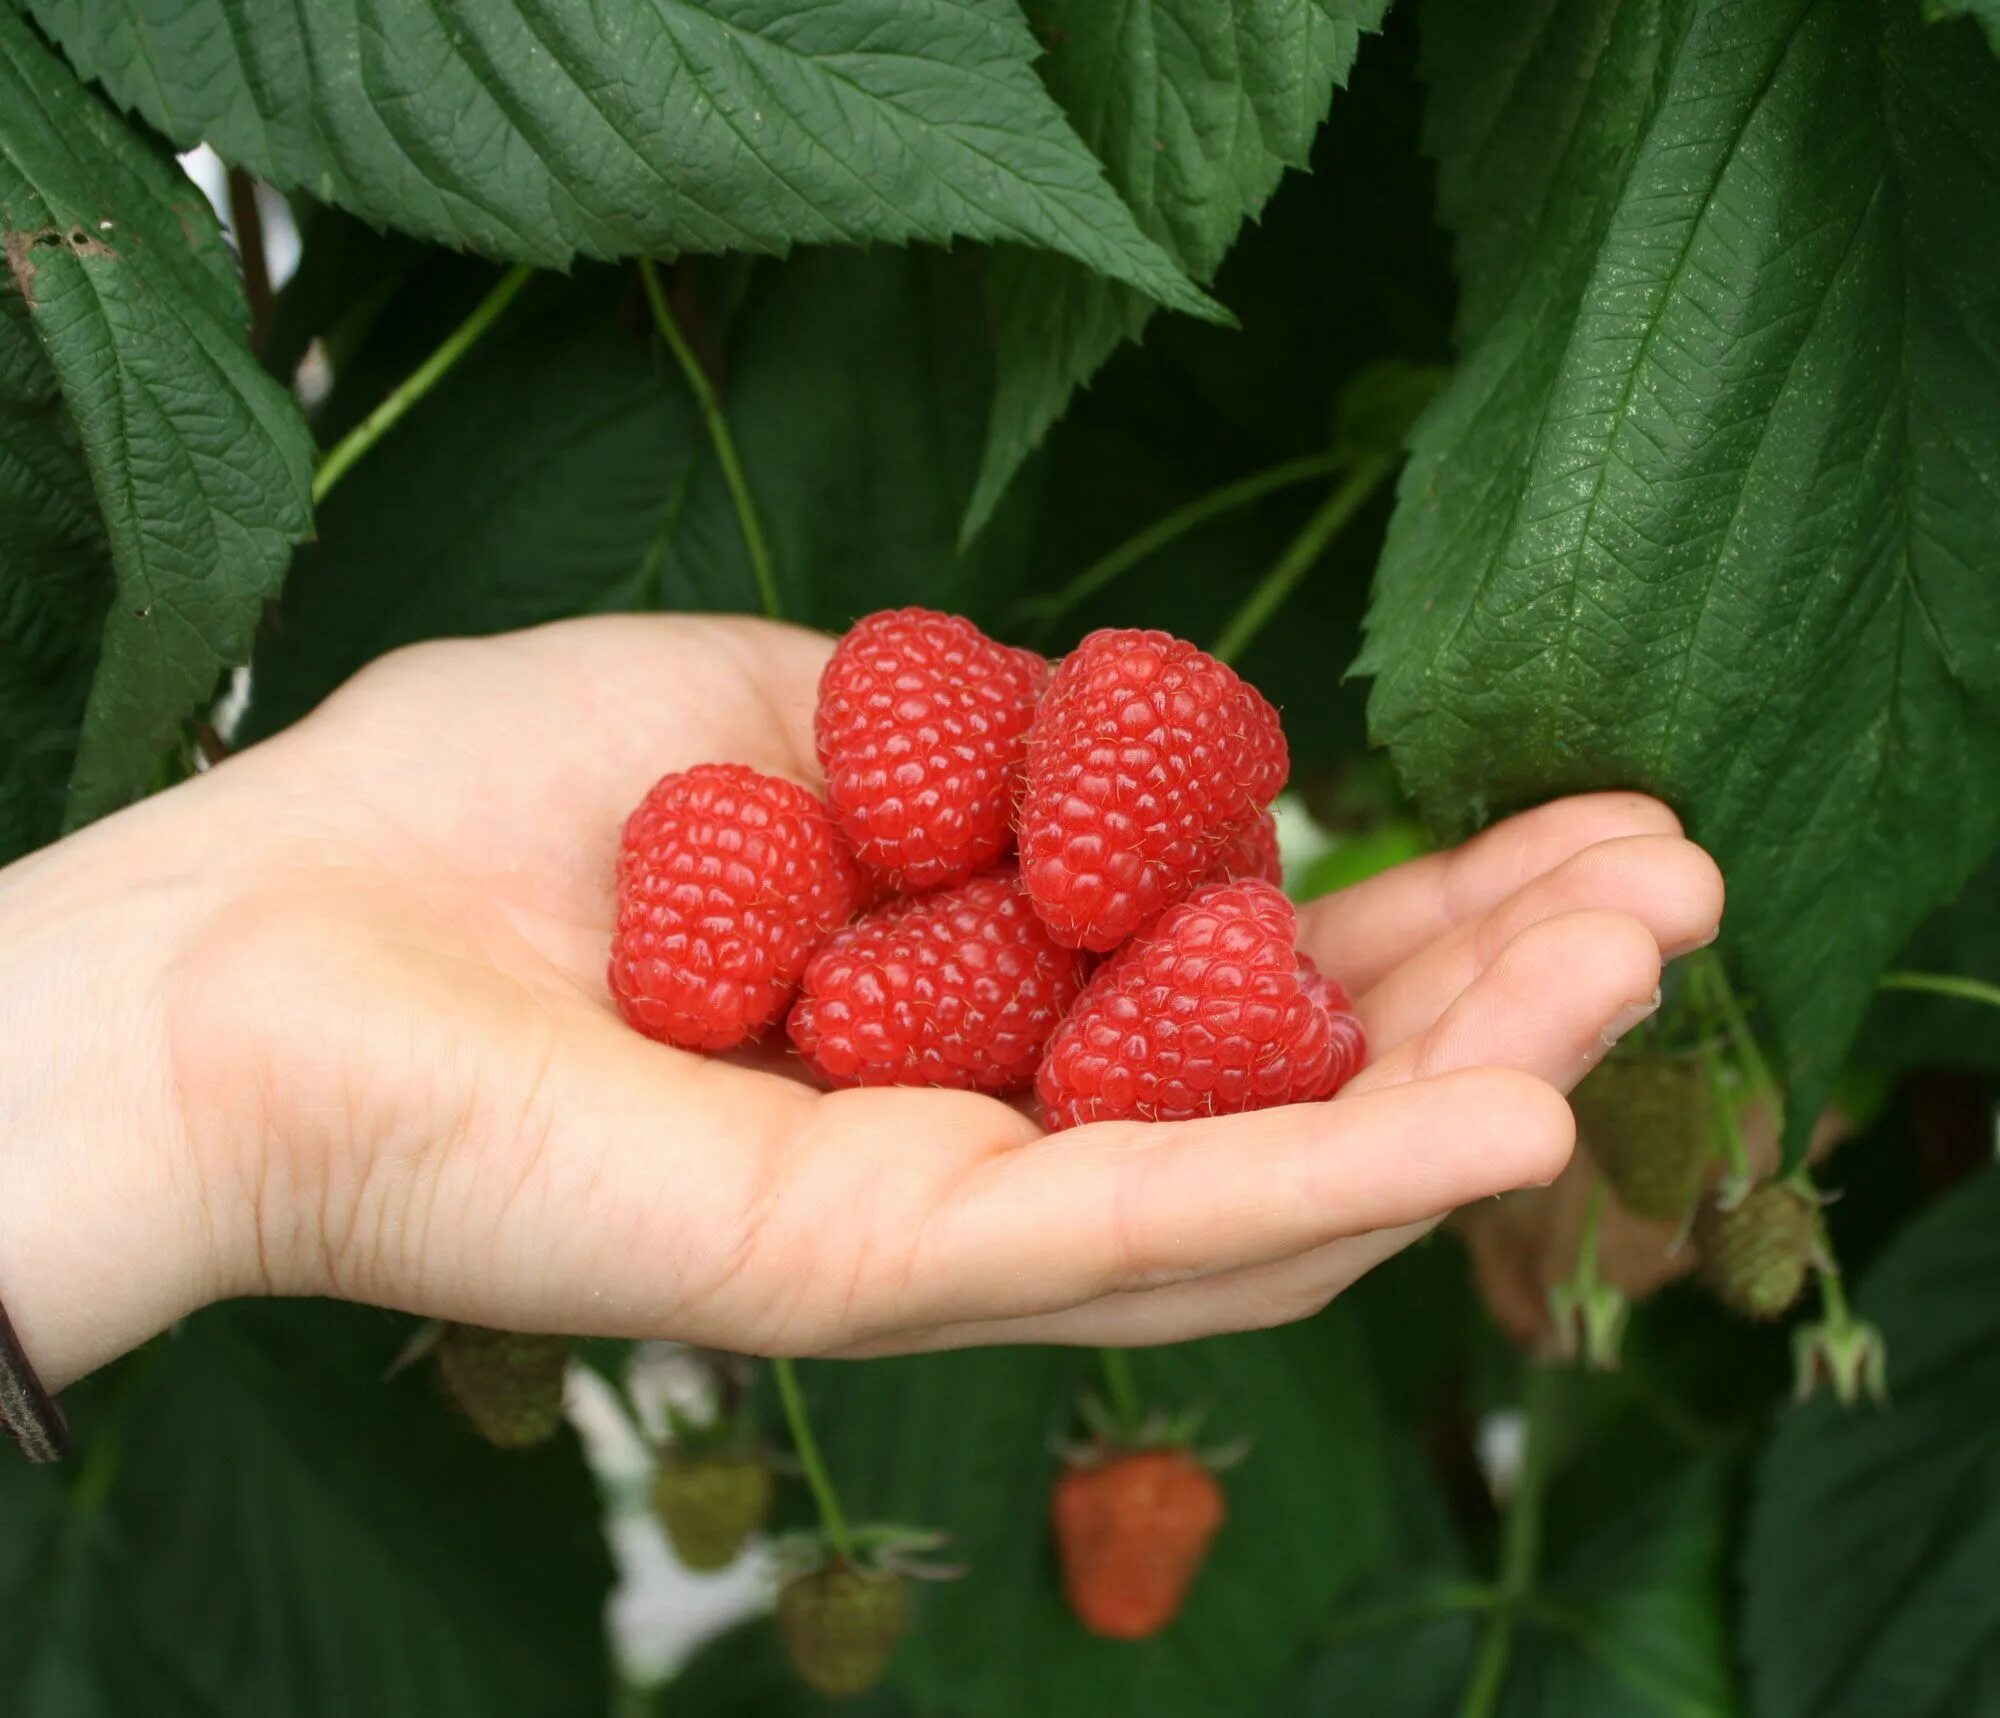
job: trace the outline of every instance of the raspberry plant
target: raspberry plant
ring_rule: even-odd
[[[1565,790],[1638,786],[1669,800],[1730,878],[1727,935],[1676,997],[1703,1060],[1675,1135],[1712,1153],[1699,1231],[1760,1199],[1789,1213],[1783,1321],[1749,1324],[1701,1293],[1670,1207],[1625,1213],[1588,1168],[1401,1257],[1305,1324],[1114,1360],[1128,1394],[1214,1408],[1251,1438],[1219,1533],[1172,1628],[1142,1645],[1093,1639],[1062,1606],[1047,1509],[1088,1356],[1018,1349],[778,1371],[742,1409],[772,1445],[791,1427],[810,1485],[780,1479],[777,1525],[826,1533],[822,1569],[947,1535],[965,1578],[911,1590],[888,1680],[857,1710],[995,1718],[1021,1713],[1968,1715],[1996,1711],[2000,1192],[1988,1155],[2000,936],[2000,8],[1951,0],[912,0],[264,8],[15,0],[0,27],[0,863],[284,726],[395,645],[614,609],[762,610],[831,629],[906,603],[967,615],[1002,642],[1059,656],[1094,626],[1158,628],[1208,645],[1284,713],[1294,795],[1328,839],[1292,884],[1306,894]],[[384,1377],[409,1331],[390,1317],[315,1305],[218,1308],[72,1393],[81,1455],[64,1475],[0,1464],[0,1707],[10,1712],[577,1714],[609,1709],[608,1554],[577,1442],[488,1450],[422,1366]],[[675,1714],[814,1712],[765,1619],[710,1643],[659,1696]],[[171,154],[201,143],[226,163],[236,250]],[[274,289],[264,239],[282,207],[303,248]],[[1519,1460],[1478,1465],[1511,1427]]]

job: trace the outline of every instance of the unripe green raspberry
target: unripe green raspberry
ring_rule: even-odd
[[[905,1626],[907,1601],[905,1580],[897,1572],[872,1572],[838,1561],[788,1580],[778,1597],[776,1619],[792,1664],[803,1681],[822,1694],[838,1698],[863,1693],[881,1680]]]
[[[699,1572],[719,1570],[736,1560],[750,1536],[763,1525],[773,1497],[771,1472],[762,1460],[751,1454],[668,1454],[663,1459],[655,1480],[654,1502],[679,1560],[688,1569]]]
[[[567,1337],[513,1333],[451,1324],[438,1342],[437,1355],[441,1373],[451,1396],[482,1437],[499,1448],[512,1449],[535,1446],[552,1438],[563,1422],[564,1380],[571,1345]]]
[[[1686,1216],[1699,1192],[1709,1159],[1713,1114],[1703,1066],[1695,1056],[1612,1056],[1591,1073],[1571,1096],[1581,1141],[1604,1176],[1620,1206],[1636,1217],[1676,1223]]]
[[[1797,1301],[1814,1259],[1816,1247],[1816,1211],[1812,1198],[1785,1182],[1771,1182],[1757,1188],[1730,1210],[1711,1200],[1700,1209],[1695,1228],[1703,1281],[1722,1304],[1748,1318],[1776,1319]]]

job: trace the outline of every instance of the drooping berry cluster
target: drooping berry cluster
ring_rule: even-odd
[[[663,778],[627,822],[620,854],[610,988],[624,1017],[644,1033],[685,1048],[716,1052],[755,1040],[781,1022],[809,1070],[832,1086],[931,1085],[1009,1096],[1035,1089],[1050,1128],[1108,1119],[1177,1120],[1328,1097],[1361,1066],[1366,1046],[1344,991],[1296,949],[1297,919],[1281,891],[1272,800],[1285,782],[1289,757],[1276,711],[1228,667],[1189,643],[1156,631],[1100,630],[1058,664],[992,641],[963,618],[906,608],[864,618],[835,649],[822,679],[814,729],[828,797],[737,764],[705,765]]]

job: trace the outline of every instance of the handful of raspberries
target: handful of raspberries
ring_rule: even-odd
[[[1099,630],[1058,664],[995,642],[962,618],[912,607],[865,617],[838,644],[822,676],[814,728],[827,796],[735,763],[706,764],[662,778],[625,822],[609,986],[625,1019],[647,1035],[691,1050],[720,1051],[754,1040],[781,1021],[805,1065],[829,1086],[936,1085],[1008,1097],[1034,1090],[1052,1130],[1106,1119],[1177,1120],[1330,1097],[1364,1062],[1365,1038],[1344,991],[1297,950],[1295,911],[1280,890],[1271,803],[1288,775],[1288,751],[1276,711],[1232,670],[1195,646],[1157,631]]]

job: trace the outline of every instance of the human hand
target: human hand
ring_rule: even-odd
[[[1184,1124],[1101,1124],[1046,1138],[1015,1108],[969,1094],[904,1088],[815,1093],[771,1057],[703,1058],[645,1040],[617,1020],[604,984],[621,818],[661,773],[705,760],[736,760],[818,786],[810,719],[826,639],[758,621],[646,617],[579,621],[496,639],[425,645],[379,661],[291,731],[0,874],[0,1294],[52,1387],[103,1362],[205,1301],[246,1293],[331,1294],[484,1325],[610,1335],[661,1335],[743,1352],[860,1354],[998,1341],[1155,1343],[1303,1317],[1457,1206],[1559,1173],[1573,1138],[1563,1094],[1654,1000],[1662,961],[1713,936],[1722,880],[1661,804],[1629,793],[1556,802],[1306,909],[1303,946],[1356,995],[1374,1060],[1334,1101]]]

